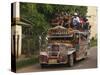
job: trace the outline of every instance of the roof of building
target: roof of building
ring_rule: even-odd
[[[27,27],[31,27],[32,23],[29,21],[23,18],[18,19],[18,20],[15,18],[14,17],[11,23],[12,26],[19,25]]]

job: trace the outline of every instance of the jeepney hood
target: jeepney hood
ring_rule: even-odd
[[[41,50],[40,55],[47,56],[48,56],[48,53],[46,51],[42,51]]]

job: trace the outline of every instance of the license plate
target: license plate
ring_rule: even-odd
[[[57,63],[57,59],[50,59],[49,62],[49,64],[53,64]]]

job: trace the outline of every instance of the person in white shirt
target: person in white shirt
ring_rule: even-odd
[[[80,20],[77,13],[74,13],[73,22],[72,20],[74,28],[77,29],[78,29],[80,24]]]

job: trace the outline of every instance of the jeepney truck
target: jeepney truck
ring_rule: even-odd
[[[87,54],[88,50],[88,42],[89,44],[88,39],[89,41],[88,37],[89,33],[88,31],[83,32],[78,30],[74,30],[69,28],[70,29],[66,29],[65,27],[60,26],[56,26],[56,27],[51,28],[48,30],[47,39],[48,39],[47,41],[47,45],[46,49],[42,51],[41,49],[39,59],[41,67],[45,67],[46,65],[59,64],[68,64],[69,66],[73,66],[75,62],[76,61],[86,58],[88,53]]]

